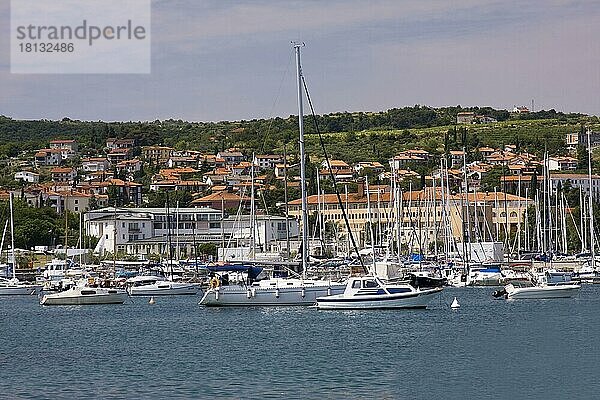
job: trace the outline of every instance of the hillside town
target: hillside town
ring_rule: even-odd
[[[68,212],[82,215],[85,235],[96,239],[94,253],[101,257],[117,252],[145,259],[168,254],[166,221],[168,210],[176,216],[174,245],[177,257],[189,258],[195,243],[211,243],[220,248],[218,258],[245,257],[238,249],[252,247],[254,252],[276,258],[297,254],[300,243],[298,234],[301,229],[298,157],[280,154],[252,154],[231,148],[211,154],[159,145],[139,146],[135,138],[108,138],[103,151],[94,153],[80,146],[76,138],[50,140],[45,148],[4,161],[13,171],[19,188],[0,189],[0,199],[7,199],[10,194],[32,207],[50,207],[60,214]],[[373,160],[364,160],[350,164],[342,160],[311,157],[315,175],[307,179],[310,195],[307,200],[311,217],[311,253],[319,256],[351,252],[349,228],[361,249],[373,240],[379,247],[390,241],[390,231],[397,237],[397,245],[417,254],[433,252],[446,240],[461,242],[465,239],[504,243],[507,252],[516,247],[515,238],[523,236],[527,224],[526,210],[532,206],[547,173],[553,191],[568,187],[579,187],[583,196],[589,193],[591,181],[594,196],[599,196],[600,176],[589,177],[580,171],[576,151],[578,143],[587,140],[583,134],[569,134],[564,140],[572,155],[540,157],[507,143],[503,148],[481,147],[466,155],[463,149],[434,154],[419,148],[408,149],[398,153],[384,164]],[[456,123],[475,123],[475,113],[460,113]],[[280,196],[275,199],[268,192],[285,192],[288,203]],[[341,194],[341,203],[333,190],[332,178]],[[592,134],[595,146],[599,135]]]

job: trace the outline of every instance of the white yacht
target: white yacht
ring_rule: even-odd
[[[146,276],[142,275],[127,279],[126,283],[128,287],[127,291],[132,296],[146,296],[169,295],[196,295],[200,289],[199,284],[187,282],[176,282],[165,279],[167,278],[156,276]]]
[[[343,292],[345,285],[327,280],[315,280],[307,279],[306,274],[309,265],[308,238],[308,213],[306,179],[306,158],[304,143],[303,92],[303,81],[300,55],[301,43],[293,43],[296,59],[299,138],[300,168],[300,184],[302,204],[301,223],[301,246],[300,257],[302,265],[302,276],[298,278],[272,278],[253,281],[257,276],[249,276],[247,283],[229,284],[226,280],[215,277],[211,280],[211,286],[204,294],[199,304],[207,306],[270,306],[313,305],[318,297],[332,295]],[[251,243],[251,254],[254,254],[254,238]],[[251,272],[252,267],[247,267],[249,275],[255,275]],[[254,189],[250,199],[254,198]],[[252,205],[251,212],[255,212]]]
[[[41,287],[41,285],[30,284],[22,282],[15,278],[12,279],[0,278],[0,295],[28,295],[36,293]]]
[[[345,288],[346,284],[323,280],[312,280],[296,278],[276,278],[264,279],[247,285],[241,284],[221,285],[217,278],[212,278],[211,287],[204,294],[199,304],[207,306],[288,306],[296,305],[305,306],[314,305],[318,297],[327,296],[342,293]]]
[[[41,305],[85,305],[108,304],[123,304],[126,300],[128,296],[126,291],[122,289],[93,287],[85,286],[75,286],[65,291],[51,294],[45,294],[40,302]]]
[[[435,295],[443,290],[442,288],[418,289],[408,284],[386,284],[376,277],[376,276],[351,277],[346,284],[344,292],[341,294],[316,298],[316,305],[318,309],[374,309],[397,308],[425,308]]]
[[[503,292],[499,293],[504,295],[506,299],[538,299],[567,298],[574,297],[579,293],[581,286],[572,282],[570,273],[563,273],[552,271],[548,271],[538,277],[536,286],[526,287],[517,287],[512,284],[506,285]]]
[[[7,268],[7,276],[8,274],[8,266],[12,272],[12,279],[0,278],[0,295],[28,295],[36,292],[40,287],[40,285],[34,285],[22,282],[19,281],[16,277],[16,266],[17,264],[15,254],[14,231],[13,204],[13,195],[11,192],[9,196],[10,220],[11,250],[11,259],[9,264],[4,264],[5,268]],[[5,225],[0,244],[0,253],[1,255],[4,244],[4,240],[9,221],[7,221]]]

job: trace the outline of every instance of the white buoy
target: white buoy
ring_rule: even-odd
[[[460,308],[460,305],[456,297],[454,297],[454,299],[451,305],[452,310],[453,309],[457,309]]]
[[[152,305],[156,303],[154,297],[151,297],[149,301],[149,304]]]

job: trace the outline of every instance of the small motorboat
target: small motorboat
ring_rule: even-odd
[[[108,304],[123,304],[126,300],[128,296],[126,291],[122,289],[93,287],[85,286],[75,286],[65,291],[61,292],[44,295],[40,303],[42,305],[85,305]]]
[[[528,287],[518,287],[512,284],[506,285],[503,291],[495,292],[494,296],[499,297],[503,295],[507,299],[541,299],[564,298],[574,297],[579,293],[581,286],[572,282],[572,274],[553,271],[548,271],[538,277],[536,285]]]
[[[386,284],[376,276],[370,275],[371,276],[352,277],[348,280],[344,292],[341,294],[322,297],[318,297],[316,305],[318,309],[375,309],[398,308],[426,308],[428,304],[435,295],[444,289],[437,286],[437,288],[423,289],[416,288],[409,284]]]
[[[0,278],[0,295],[28,295],[36,293],[41,287],[41,285],[30,284],[28,283],[22,282],[15,278],[12,279]]]
[[[128,291],[131,296],[146,296],[169,295],[193,295],[197,294],[200,288],[199,284],[186,282],[177,282],[168,280],[163,277],[155,276],[138,276],[127,279]]]

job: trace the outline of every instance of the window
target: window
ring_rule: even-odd
[[[219,229],[221,227],[221,223],[219,222],[210,222],[209,224],[209,228],[212,229]]]
[[[359,289],[361,285],[361,281],[359,280],[355,280],[352,285],[352,288],[357,289]]]
[[[378,285],[375,280],[364,280],[363,287],[366,288],[377,288],[378,286]]]

